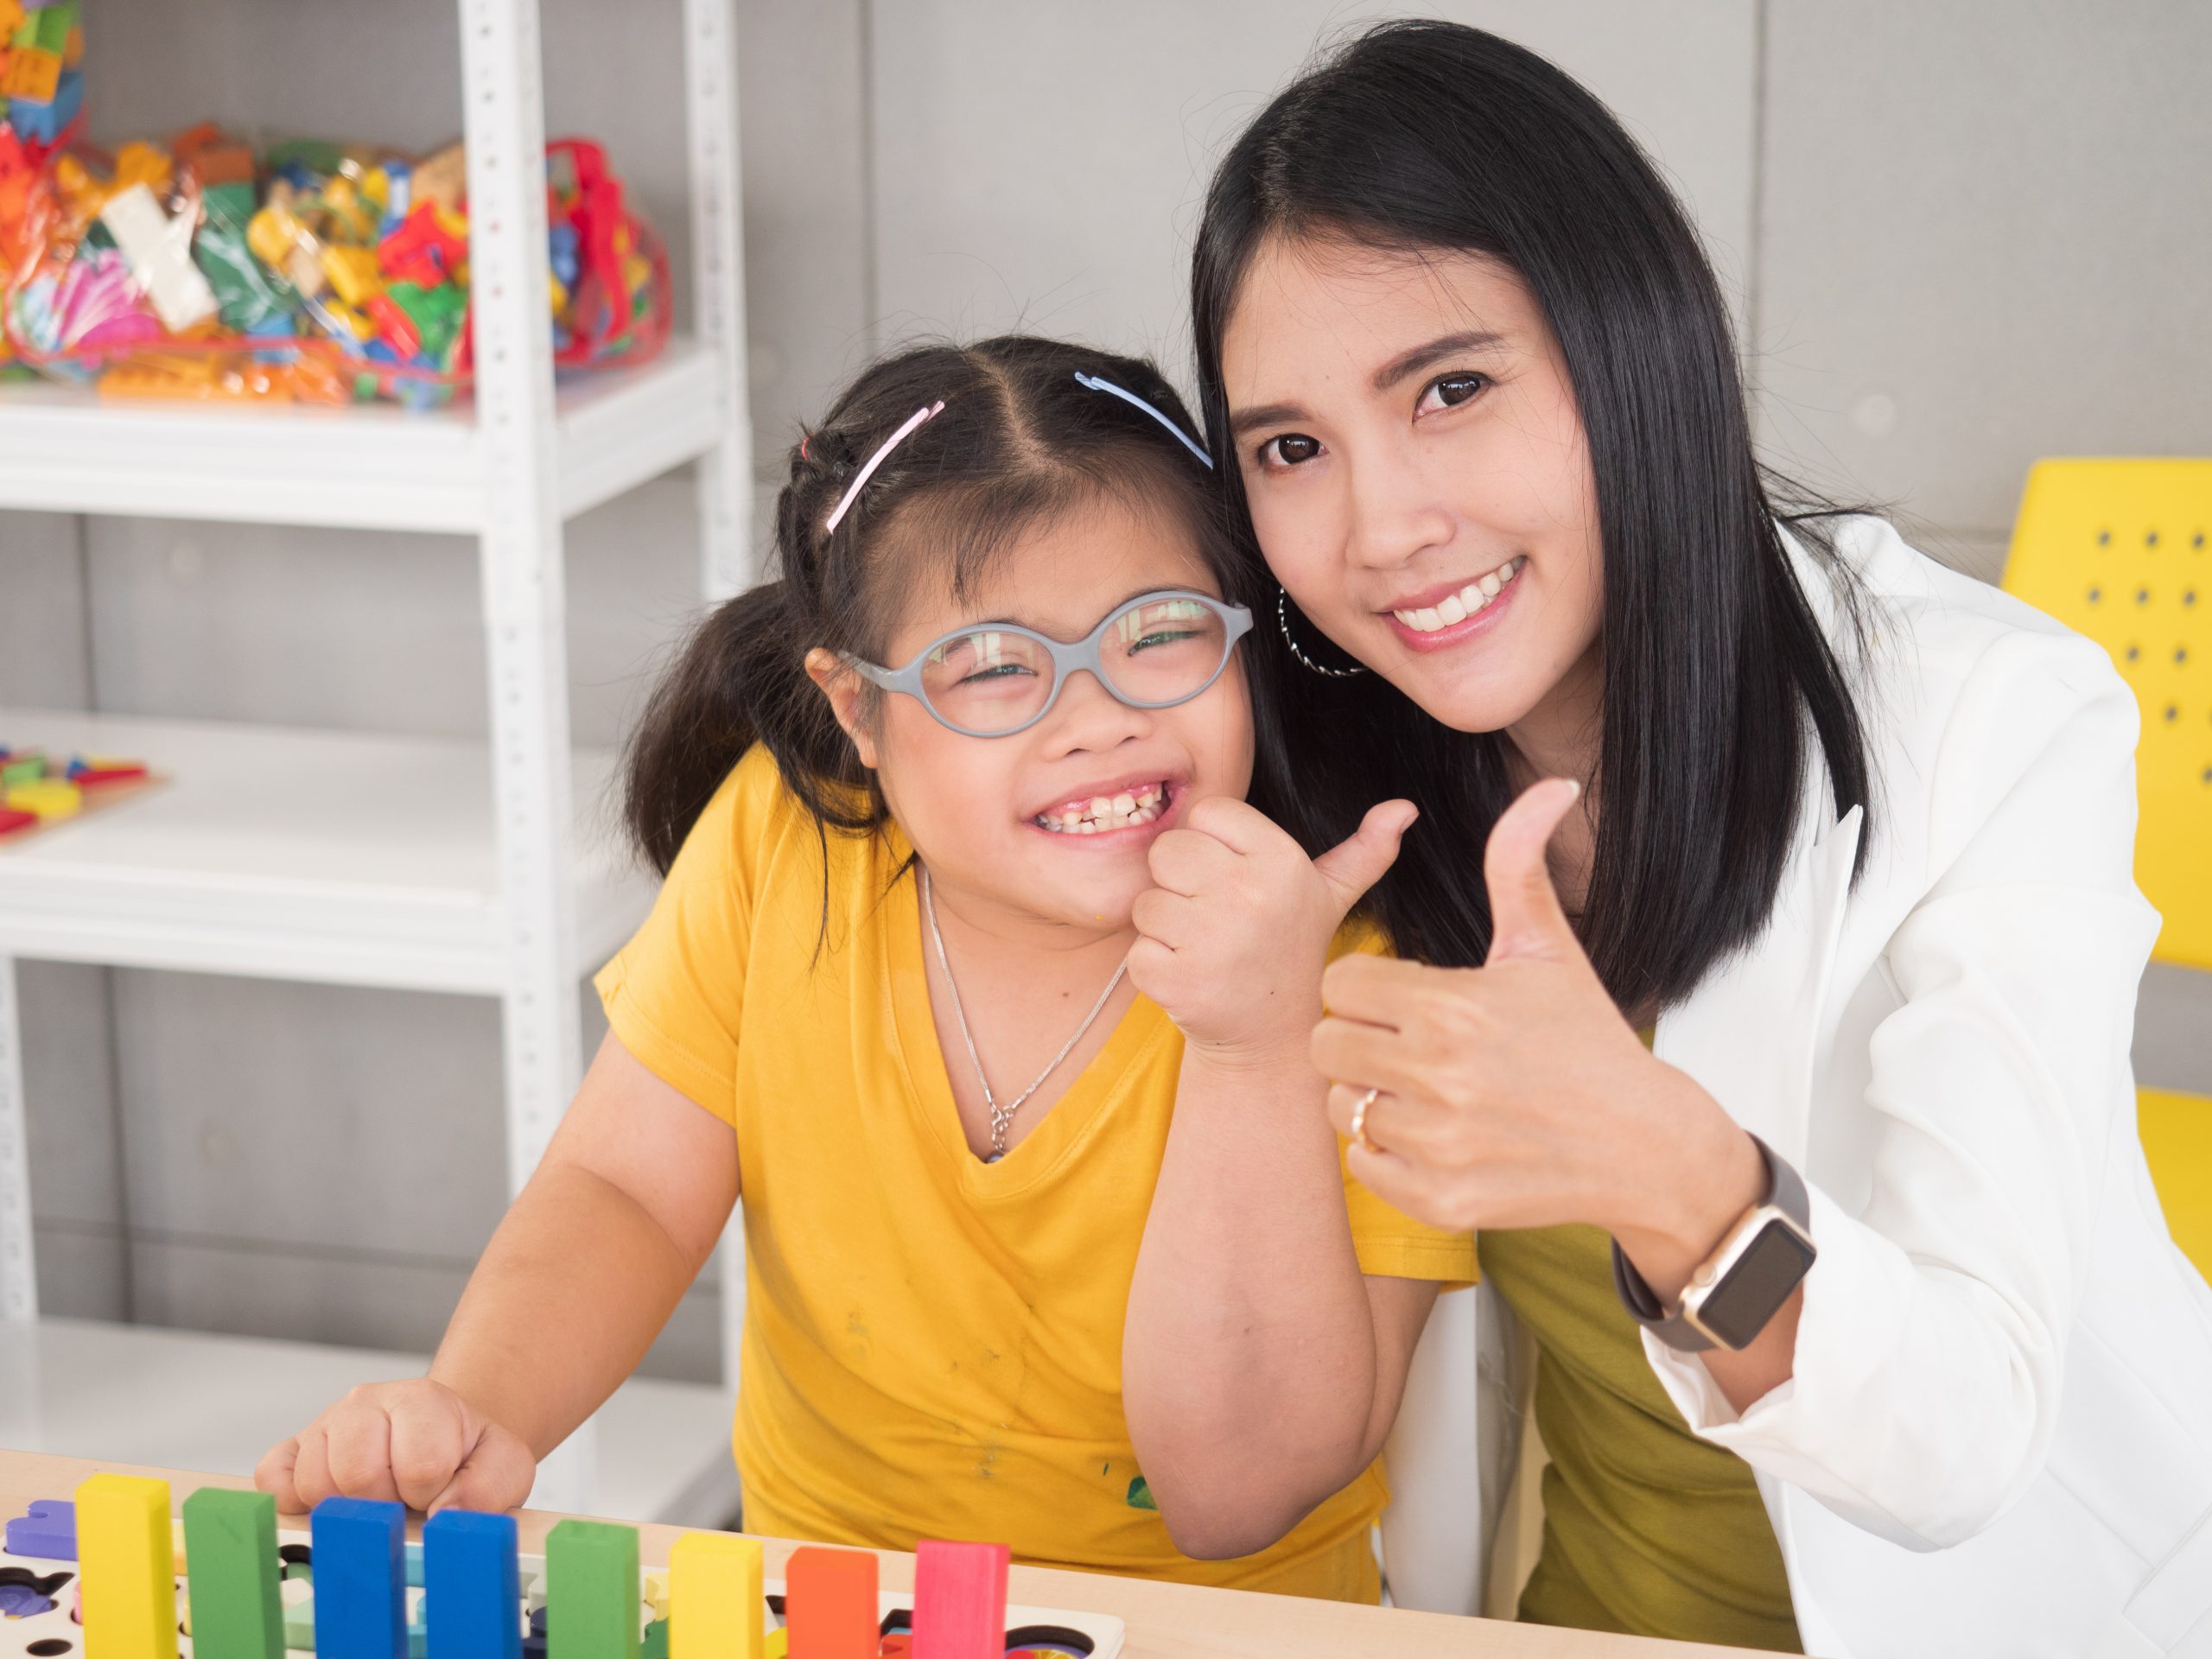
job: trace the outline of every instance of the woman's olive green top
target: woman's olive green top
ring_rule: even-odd
[[[1636,1324],[1619,1303],[1611,1281],[1609,1236],[1593,1226],[1567,1225],[1481,1233],[1478,1249],[1483,1277],[1501,1293],[1540,1348],[1534,1399],[1536,1425],[1551,1460],[1542,1475],[1542,1553],[1518,1605],[1526,1622],[1790,1652],[1802,1651],[1783,1561],[1750,1467],[1731,1452],[1694,1437],[1649,1370]]]

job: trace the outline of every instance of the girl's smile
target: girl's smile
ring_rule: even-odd
[[[1189,801],[1189,784],[1183,778],[1141,775],[1078,789],[1073,795],[1028,816],[1027,823],[1042,833],[1071,840],[1086,850],[1116,849],[1142,845],[1174,823],[1179,810]]]

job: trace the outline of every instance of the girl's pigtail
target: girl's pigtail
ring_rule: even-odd
[[[854,817],[849,804],[830,800],[817,785],[863,782],[850,743],[805,671],[806,652],[826,638],[817,588],[823,513],[850,472],[849,443],[831,431],[810,431],[791,452],[789,477],[776,505],[777,556],[785,575],[720,604],[696,629],[647,702],[626,758],[623,817],[632,842],[657,871],[665,874],[690,829],[734,767],[756,742],[766,747],[808,804],[835,822]]]
[[[687,834],[733,767],[761,734],[763,698],[777,696],[786,665],[772,659],[791,645],[791,631],[784,582],[759,586],[720,605],[692,634],[675,666],[656,687],[627,754],[623,817],[633,843],[657,871],[665,874]]]

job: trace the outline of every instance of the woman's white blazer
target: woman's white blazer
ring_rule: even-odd
[[[1696,1361],[1644,1338],[1651,1368],[1694,1431],[1751,1465],[1776,1530],[1807,1652],[1863,1659],[2050,1655],[2055,1659],[2212,1654],[2212,1292],[2171,1242],[2140,1148],[2130,1053],[2135,995],[2158,920],[2132,880],[2138,706],[2102,649],[2007,596],[1918,555],[1880,519],[1842,524],[1838,544],[1861,582],[1865,649],[1853,645],[1828,576],[1798,550],[1799,579],[1857,677],[1876,778],[1866,869],[1853,884],[1865,814],[1834,816],[1820,769],[1766,931],[1658,1020],[1655,1047],[1807,1177],[1818,1259],[1807,1281],[1792,1378],[1738,1416]],[[1388,1459],[1396,1502],[1384,1521],[1385,1559],[1402,1601],[1471,1607],[1510,1452],[1509,1318],[1482,1290],[1440,1299]]]

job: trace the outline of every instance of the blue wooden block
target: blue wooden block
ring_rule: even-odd
[[[405,1509],[398,1503],[335,1497],[319,1503],[311,1515],[315,1649],[319,1659],[406,1659],[408,1649],[404,1599]]]
[[[41,1498],[31,1503],[25,1515],[5,1523],[5,1552],[11,1554],[55,1560],[75,1560],[77,1557],[74,1508],[73,1502]]]
[[[423,1527],[427,1659],[521,1659],[520,1599],[516,1523],[512,1516],[448,1510],[433,1516]]]

